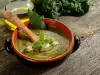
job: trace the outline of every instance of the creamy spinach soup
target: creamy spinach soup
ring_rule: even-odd
[[[24,33],[20,33],[22,34],[18,33],[20,34],[18,40],[17,39],[17,44],[16,44],[19,51],[23,53],[25,55],[33,58],[40,59],[46,59],[50,58],[48,59],[56,57],[60,55],[66,51],[68,49],[69,45],[69,40],[62,35],[56,32],[49,30],[31,30],[38,35],[39,37],[40,35],[40,40],[35,43],[32,43],[30,40],[25,38],[26,36],[25,37]]]

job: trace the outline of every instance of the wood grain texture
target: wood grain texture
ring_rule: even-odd
[[[42,75],[50,75],[51,72],[52,74],[53,75],[100,75],[100,50],[99,52],[100,48],[100,40],[98,40],[100,36],[100,31],[94,35],[89,37],[83,41],[82,42],[80,47],[75,53],[71,54],[71,56],[64,62],[62,63],[64,64],[58,65],[60,66],[55,68],[57,69],[52,69],[44,74]]]
[[[60,20],[62,22],[71,29],[74,33],[80,37],[81,37],[82,41],[83,40],[88,36],[94,34],[99,28],[100,30],[100,0],[90,0],[90,5],[91,5],[88,14],[87,12],[84,16],[78,17],[65,16],[67,17],[63,16],[56,19]]]
[[[65,17],[63,16],[59,18],[56,18],[61,21],[69,27],[74,33],[80,37],[82,37],[81,40],[82,40],[80,48],[74,53],[69,56],[70,57],[63,59],[65,60],[57,63],[57,62],[54,63],[34,65],[30,67],[22,63],[18,60],[17,59],[15,55],[8,54],[5,50],[0,52],[0,75],[100,75],[100,0],[90,0],[92,5],[88,13],[81,17],[75,17],[67,16]],[[5,30],[7,29],[1,30],[4,29],[0,27],[0,49],[2,45],[3,46],[4,46],[4,42],[7,37],[10,37],[10,33],[8,36],[8,32],[7,30],[7,34]]]

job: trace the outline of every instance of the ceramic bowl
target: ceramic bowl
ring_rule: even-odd
[[[23,53],[19,52],[19,51],[16,46],[16,42],[18,38],[18,29],[17,29],[13,32],[11,40],[12,46],[14,51],[17,55],[18,56],[23,59],[29,61],[33,63],[43,63],[52,62],[63,59],[63,58],[67,56],[71,53],[74,46],[74,36],[71,30],[66,26],[62,23],[56,20],[47,18],[42,19],[44,20],[44,21],[48,26],[49,27],[54,27],[60,30],[60,32],[61,30],[63,34],[64,32],[64,36],[65,35],[68,40],[69,38],[70,44],[70,45],[68,49],[69,50],[67,50],[62,54],[54,58],[48,59],[35,59],[24,55]],[[29,23],[29,21],[25,22],[26,25],[30,24]]]

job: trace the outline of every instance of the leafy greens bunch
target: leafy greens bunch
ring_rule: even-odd
[[[33,4],[34,2],[36,12],[40,15],[44,15],[45,17],[54,18],[55,18],[61,15],[67,15],[80,16],[84,15],[87,11],[88,13],[89,7],[88,0],[31,0],[32,2]]]

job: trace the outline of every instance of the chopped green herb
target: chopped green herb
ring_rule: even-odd
[[[38,48],[41,47],[42,43],[40,39],[39,41],[35,42],[33,45],[34,48]]]
[[[43,30],[40,34],[40,39],[42,42],[45,38],[44,37],[44,33]]]
[[[47,37],[45,39],[44,32],[42,30],[40,33],[40,40],[35,43],[33,43],[33,48],[38,48],[39,50],[41,46],[42,47],[46,44],[50,44],[51,46],[52,42],[52,39],[51,39]]]

